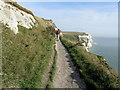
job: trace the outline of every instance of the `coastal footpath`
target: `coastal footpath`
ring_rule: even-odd
[[[64,88],[66,87],[69,88],[69,86],[76,88],[78,87],[82,89],[87,88],[87,89],[92,88],[90,89],[99,88],[120,88],[120,78],[115,71],[113,71],[111,67],[107,64],[103,57],[98,55],[93,54],[87,50],[92,46],[92,40],[90,35],[86,33],[70,32],[61,32],[63,33],[61,39],[61,41],[56,42],[55,40],[56,26],[52,20],[49,20],[35,16],[31,11],[19,5],[15,2],[4,2],[0,0],[0,31],[1,29],[0,35],[1,33],[2,46],[1,51],[2,49],[2,72],[1,70],[0,75],[2,78],[1,83],[2,81],[2,88],[49,88],[61,86]],[[63,76],[60,76],[59,82],[56,83],[56,78],[61,72]],[[62,83],[64,79],[65,77],[66,81]],[[61,54],[61,57],[57,55]],[[63,56],[65,56],[61,59],[59,59]],[[60,64],[58,66],[58,63],[62,63]],[[63,85],[64,83],[68,85]],[[58,83],[61,82],[61,84]],[[57,49],[55,48],[58,47]],[[62,52],[64,53],[59,53]],[[59,70],[60,72],[57,71]]]
[[[77,67],[80,74],[84,79],[84,80],[90,89],[91,88],[120,88],[120,78],[116,72],[108,65],[103,56],[96,55],[90,52],[86,51],[86,48],[85,50],[84,45],[80,44],[84,42],[82,42],[78,40],[78,35],[82,35],[82,36],[86,35],[86,33],[74,32],[64,32],[63,35],[63,37],[61,37],[61,40],[63,44],[67,49],[73,61]],[[86,43],[85,41],[84,43]]]

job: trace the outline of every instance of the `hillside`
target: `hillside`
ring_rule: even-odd
[[[79,43],[78,36],[77,38],[78,34],[79,33],[77,33],[67,32],[63,33],[63,37],[61,37],[61,40],[64,46],[66,47],[72,58],[74,63],[77,65],[78,70],[84,79],[84,80],[87,84],[89,88],[120,88],[120,78],[116,72],[108,65],[106,61],[105,61],[103,56],[96,55],[90,52],[88,52],[85,50],[84,50],[83,46],[79,45],[82,43],[80,41]],[[79,34],[81,34],[80,32]]]
[[[0,73],[0,74],[2,78],[2,88],[62,88],[80,88],[84,90],[85,89],[92,89],[92,90],[100,88],[120,88],[120,78],[114,70],[108,65],[103,56],[96,55],[88,51],[87,51],[89,47],[92,43],[88,41],[92,41],[88,39],[92,36],[84,32],[62,32],[63,34],[60,39],[61,40],[56,41],[55,38],[55,33],[56,33],[55,29],[57,28],[54,22],[51,20],[46,19],[35,16],[31,11],[21,6],[15,2],[6,2],[0,1],[0,30],[1,38],[0,36],[2,46],[1,51],[2,65],[2,73]],[[83,41],[78,39],[78,35],[85,37]],[[88,37],[87,39],[85,38]]]
[[[23,10],[24,11],[21,11],[22,9],[17,8],[17,14],[16,13],[10,13],[7,15],[10,15],[12,19],[8,18],[8,21],[14,21],[14,17],[15,17],[16,17],[15,21],[16,22],[21,21],[21,25],[20,23],[18,24],[17,22],[17,29],[12,28],[11,24],[6,26],[6,22],[1,15],[1,13],[0,14],[1,17],[0,20],[2,20],[0,24],[0,30],[2,30],[2,72],[2,87],[5,88],[38,88],[42,87],[43,80],[46,78],[43,78],[44,75],[50,62],[54,62],[53,61],[51,58],[51,54],[54,50],[53,48],[55,36],[54,35],[55,30],[54,29],[53,24],[49,25],[41,18],[36,17],[32,15],[30,14],[32,13],[27,13]],[[31,28],[28,28],[24,22],[28,22],[30,24],[26,24],[29,26],[32,23],[28,18],[24,19],[26,17],[25,15],[27,15],[37,22],[37,26],[33,24]],[[4,7],[5,4],[0,3],[0,6],[3,5],[2,8],[5,9],[6,9],[6,11],[1,11],[0,9],[0,12],[3,12],[2,14],[4,14],[7,10],[7,8]],[[11,12],[14,12],[14,8],[15,10],[16,8],[14,5],[9,7],[13,9],[13,11]],[[23,14],[24,12],[24,17],[18,18],[22,14],[18,14],[22,12]],[[10,14],[14,14],[14,16],[13,18]],[[47,81],[43,83],[47,85]],[[12,24],[16,25],[15,23]],[[16,15],[18,16],[17,18]]]

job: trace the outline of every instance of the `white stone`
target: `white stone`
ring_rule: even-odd
[[[55,27],[56,32],[57,30],[59,29]]]
[[[7,4],[0,0],[0,22],[2,23],[12,30],[13,30],[13,31],[16,35],[18,32],[18,25],[20,25],[27,28],[28,29],[32,28],[34,25],[35,27],[36,21],[32,15],[25,12],[11,5]]]
[[[82,44],[85,48],[87,52],[88,50],[88,49],[92,47],[93,43],[92,36],[90,34],[87,34],[83,35],[78,35],[79,41],[83,41]]]

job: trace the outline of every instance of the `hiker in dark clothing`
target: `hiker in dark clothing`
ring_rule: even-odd
[[[58,29],[56,33],[57,36],[57,40],[59,40],[61,30],[60,32],[60,29]]]

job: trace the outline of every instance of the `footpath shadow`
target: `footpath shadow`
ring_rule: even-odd
[[[85,83],[80,77],[80,75],[78,71],[79,71],[77,67],[72,60],[67,50],[68,49],[65,49],[67,53],[66,58],[69,60],[66,62],[69,62],[69,67],[71,68],[73,72],[72,71],[70,77],[71,75],[71,77],[74,81],[74,83],[77,83],[80,89],[81,88],[83,90],[88,90],[86,88],[86,84]],[[73,46],[71,47],[76,47],[74,46],[79,45],[78,43]]]
[[[83,45],[79,42],[75,44],[74,45],[69,47],[70,48],[72,48],[78,46],[85,46]]]

